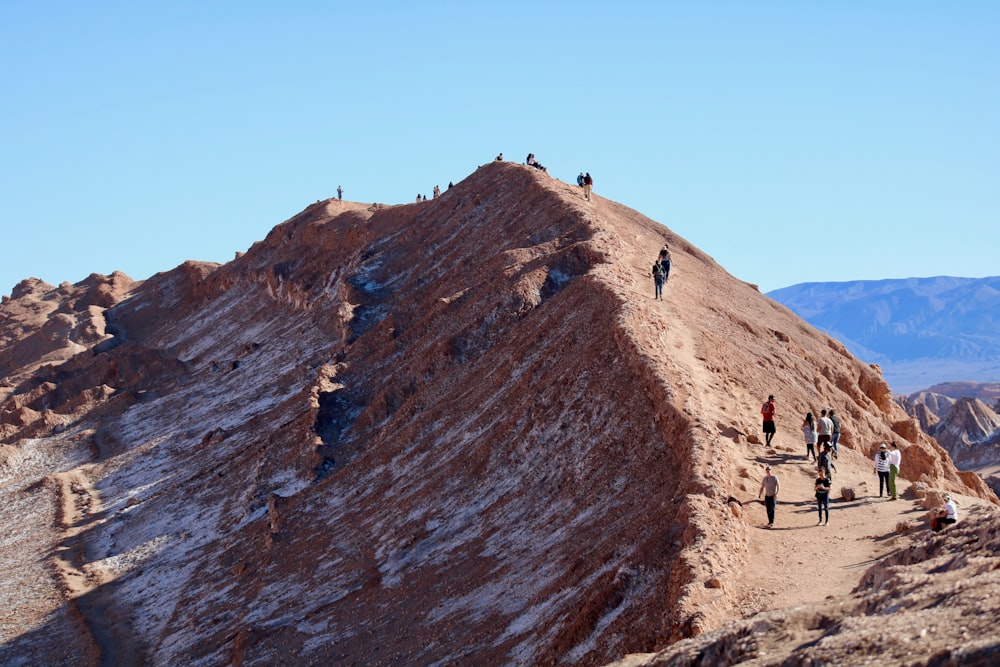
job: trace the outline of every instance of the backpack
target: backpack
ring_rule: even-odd
[[[662,279],[665,274],[662,266],[659,262],[655,262],[652,271],[654,278],[658,278]]]

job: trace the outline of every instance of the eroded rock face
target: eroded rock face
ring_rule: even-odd
[[[963,468],[979,468],[1000,465],[1000,416],[992,407],[975,397],[962,397],[956,398],[930,392],[920,392],[899,399],[900,403],[909,414],[916,416],[923,430],[937,441],[950,455],[957,465]]]
[[[922,538],[898,550],[865,573],[858,587],[850,598],[761,613],[695,638],[684,640],[659,653],[629,656],[608,667],[677,667],[696,664],[723,665],[750,663],[763,666],[824,664],[846,666],[872,664],[873,659],[881,664],[932,665],[988,665],[1000,662],[1000,645],[994,624],[1000,613],[1000,574],[996,555],[1000,548],[1000,512],[994,507],[973,507],[958,523],[935,535],[922,527],[905,529],[921,532]]]
[[[908,423],[879,373],[656,222],[609,200],[584,201],[580,189],[518,164],[489,163],[433,201],[390,207],[327,201],[310,206],[225,266],[189,263],[128,288],[55,298],[32,327],[11,325],[14,303],[52,289],[24,283],[3,307],[6,371],[0,488],[9,507],[0,529],[19,538],[0,547],[16,566],[0,582],[18,613],[0,624],[6,655],[52,662],[67,648],[114,662],[128,656],[158,664],[378,663],[599,664],[718,627],[740,613],[724,582],[746,556],[747,518],[730,503],[753,484],[739,464],[743,449],[758,441],[760,403],[769,393],[778,396],[779,437],[795,439],[804,413],[834,406],[844,422],[841,446],[863,452],[890,438],[901,444],[910,480],[982,498],[994,497],[978,478],[960,476],[943,450]],[[65,342],[71,304],[88,303],[104,330],[71,349]],[[648,267],[664,242],[669,242],[675,265],[662,302],[653,300]],[[56,528],[31,507],[59,513]]]

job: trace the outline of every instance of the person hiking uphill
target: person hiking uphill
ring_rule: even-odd
[[[662,265],[659,261],[655,261],[652,267],[652,274],[654,281],[655,294],[654,295],[654,300],[662,300],[662,291],[665,279],[665,274]]]
[[[671,271],[672,261],[668,247],[665,243],[659,252],[658,260],[663,270],[665,283],[669,279],[670,271]]]

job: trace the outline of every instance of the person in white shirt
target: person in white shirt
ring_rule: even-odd
[[[888,452],[889,470],[889,479],[888,484],[890,496],[890,500],[897,500],[896,478],[899,473],[901,461],[901,454],[895,441],[890,443]]]
[[[817,441],[820,448],[826,443],[830,443],[832,439],[833,423],[827,415],[827,410],[823,409],[817,425],[817,432],[818,436]]]
[[[957,522],[957,508],[953,499],[947,493],[943,496],[945,503],[944,507],[938,510],[938,515],[932,520],[932,527],[934,531],[940,531],[946,524],[953,524]]]
[[[883,497],[883,490],[888,496],[889,476],[889,464],[886,444],[881,444],[879,450],[874,459],[874,472],[878,473],[879,483],[879,498]]]

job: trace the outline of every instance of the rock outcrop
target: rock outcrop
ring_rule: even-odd
[[[120,276],[56,289],[24,282],[2,305],[4,381],[0,491],[4,499],[1,587],[9,614],[0,619],[0,661],[56,662],[69,653],[85,664],[557,664],[600,664],[714,629],[742,614],[726,583],[747,556],[748,520],[733,501],[756,490],[743,461],[747,448],[759,448],[759,405],[769,393],[778,397],[779,438],[798,443],[802,414],[834,406],[843,419],[842,456],[866,456],[883,440],[899,441],[911,482],[996,501],[977,476],[959,474],[945,452],[895,403],[879,373],[670,231],[634,211],[520,165],[490,162],[433,201],[388,207],[328,201],[309,206],[227,265],[189,263],[136,284]],[[653,300],[648,266],[666,241],[675,261],[663,302]]]
[[[947,451],[958,466],[964,469],[987,469],[1000,465],[1000,415],[993,408],[977,398],[969,397],[955,398],[928,391],[924,391],[897,399],[901,406],[918,420],[923,431],[932,437]]]

